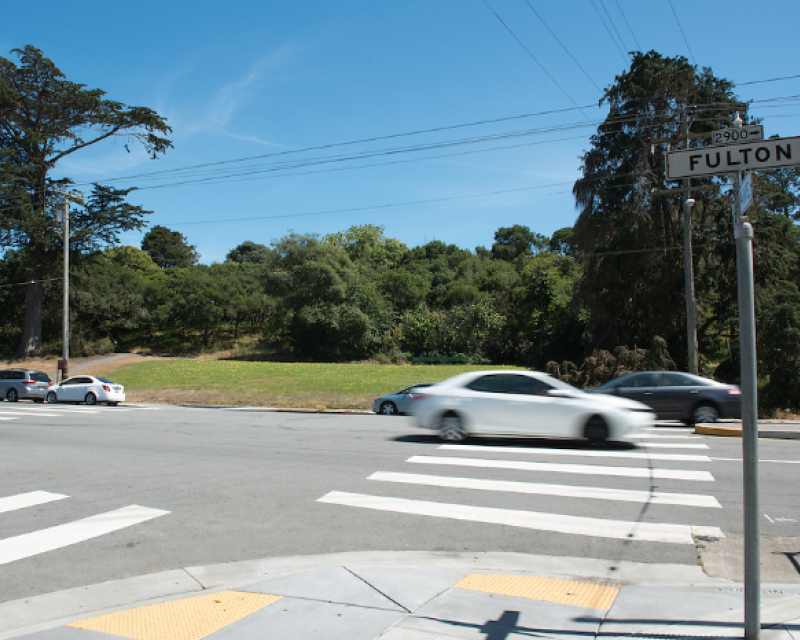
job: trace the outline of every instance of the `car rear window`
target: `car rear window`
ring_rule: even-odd
[[[48,383],[52,381],[49,376],[45,373],[36,371],[30,373],[30,378],[35,381],[40,382],[46,382]]]

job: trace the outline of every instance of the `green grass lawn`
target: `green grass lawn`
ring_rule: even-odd
[[[371,409],[374,398],[419,382],[437,382],[464,372],[492,368],[478,365],[408,365],[300,363],[176,359],[151,361],[119,366],[110,374],[114,381],[124,385],[130,400],[135,401],[326,408],[331,409]]]

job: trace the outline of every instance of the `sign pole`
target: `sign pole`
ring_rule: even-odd
[[[742,406],[743,491],[744,507],[744,563],[745,597],[744,623],[746,640],[760,640],[760,539],[758,461],[758,422],[757,377],[753,260],[753,244],[754,232],[751,224],[742,219],[740,195],[741,178],[737,172],[735,180],[734,215],[734,229],[737,257]]]

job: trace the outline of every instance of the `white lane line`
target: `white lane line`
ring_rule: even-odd
[[[800,460],[769,460],[759,459],[758,463],[767,463],[790,464],[800,464]],[[713,461],[725,461],[741,463],[743,462],[742,458],[719,458],[715,457],[710,459]]]
[[[530,471],[542,471],[552,473],[565,473],[650,478],[713,482],[714,478],[711,473],[704,471],[619,467],[611,467],[595,465],[584,465],[562,464],[501,460],[490,460],[467,458],[424,456],[413,456],[405,462],[415,463],[473,467],[499,469],[508,469]]]
[[[401,499],[335,491],[331,491],[319,499],[318,502],[393,512],[503,525],[537,530],[604,538],[694,545],[693,535],[724,538],[722,531],[716,527],[697,527],[689,525],[621,521],[537,512]]]
[[[593,487],[476,479],[477,478],[451,477],[391,472],[377,472],[369,476],[369,480],[441,487],[555,496],[655,504],[708,508],[723,508],[714,496],[707,495],[626,490]]]
[[[630,451],[567,449],[533,448],[529,447],[513,447],[445,444],[439,446],[438,449],[472,452],[523,454],[580,457],[618,458],[628,459],[704,462],[710,462],[710,457],[703,455],[681,454],[665,454]]]
[[[24,412],[16,411],[0,411],[0,415],[15,416],[17,420],[20,417],[29,417],[34,414]],[[35,415],[38,417],[57,417],[61,414],[51,413],[37,412]],[[16,419],[14,418],[6,418],[9,419]]]
[[[16,420],[19,418],[15,417],[0,417],[0,420],[7,420],[5,421],[12,420]]]
[[[171,513],[167,511],[143,507],[136,504],[120,509],[34,532],[0,540],[0,565],[68,546],[159,517]]]
[[[57,494],[39,490],[2,498],[0,498],[0,514],[11,511],[39,505],[63,499],[70,497],[63,494]]]
[[[639,442],[638,445],[647,448],[657,448],[680,449],[692,449],[697,450],[710,448],[707,444],[697,443],[699,444],[687,443],[675,443],[653,442]]]

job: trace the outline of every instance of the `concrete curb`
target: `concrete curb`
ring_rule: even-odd
[[[700,435],[704,435],[742,438],[742,427],[704,426],[695,426],[694,433]],[[800,430],[796,431],[786,431],[763,429],[759,429],[758,438],[777,439],[787,439],[791,440],[800,439]]]

